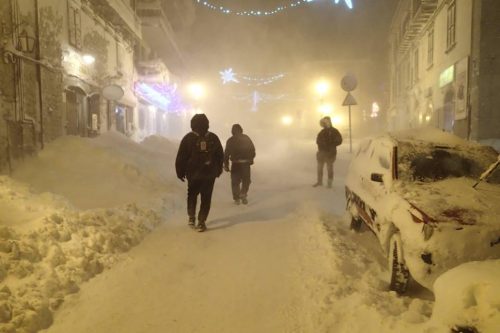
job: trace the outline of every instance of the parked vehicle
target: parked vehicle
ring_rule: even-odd
[[[492,148],[463,140],[453,135],[433,129],[388,134],[363,142],[353,157],[346,181],[347,210],[352,215],[351,228],[358,231],[363,223],[376,235],[388,258],[390,274],[390,289],[400,293],[405,293],[410,276],[420,284],[431,290],[435,279],[446,270],[465,262],[500,257],[500,168],[498,164],[498,153]],[[484,180],[475,186],[482,175]]]

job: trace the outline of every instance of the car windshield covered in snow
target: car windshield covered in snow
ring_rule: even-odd
[[[414,143],[400,142],[398,150],[399,154],[398,164],[399,178],[408,181],[432,182],[452,178],[466,177],[473,179],[479,179],[483,172],[485,172],[497,158],[496,152],[488,147],[471,149],[470,147],[458,147],[435,146],[428,144],[419,145]],[[500,184],[500,174],[499,170],[495,170],[487,179],[488,183]]]

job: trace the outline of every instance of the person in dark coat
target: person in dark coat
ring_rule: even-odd
[[[211,201],[215,180],[222,174],[224,153],[221,143],[217,135],[208,131],[209,127],[209,121],[205,114],[196,114],[191,120],[191,126],[192,132],[188,133],[181,141],[175,164],[177,176],[183,183],[187,178],[188,184],[187,209],[189,220],[189,226],[195,228],[197,201],[198,195],[201,195],[201,202],[196,229],[201,232],[206,230],[206,222],[211,206]]]
[[[243,204],[248,204],[247,196],[251,181],[251,166],[254,162],[254,159],[256,155],[254,145],[251,139],[247,135],[243,134],[243,128],[238,124],[234,124],[232,127],[232,137],[227,140],[224,158],[224,168],[227,172],[231,171],[231,177],[232,193],[235,204],[240,204],[240,199]],[[231,167],[230,169],[229,162],[231,160]]]
[[[333,169],[333,165],[336,159],[337,152],[337,148],[342,142],[342,137],[339,131],[335,128],[332,125],[330,117],[325,117],[320,120],[320,126],[324,128],[319,133],[316,140],[318,148],[317,157],[317,183],[312,186],[317,187],[323,185],[323,170],[326,163],[327,167],[328,179],[328,187],[331,188],[332,186],[334,174]]]

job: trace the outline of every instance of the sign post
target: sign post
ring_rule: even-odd
[[[351,74],[347,74],[341,81],[341,86],[343,90],[347,92],[347,95],[342,105],[344,106],[348,106],[349,116],[349,141],[350,145],[349,148],[349,152],[352,153],[352,133],[351,110],[351,105],[357,105],[357,102],[354,97],[351,93],[351,91],[355,90],[357,86],[357,80],[355,76]]]

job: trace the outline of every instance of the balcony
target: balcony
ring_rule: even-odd
[[[421,32],[424,27],[435,12],[437,8],[438,4],[438,0],[412,0],[412,13],[411,18],[407,27],[405,30],[400,43],[399,52],[402,53],[406,52],[411,46],[414,40]]]
[[[158,0],[139,0],[137,2],[136,9],[137,15],[141,18],[143,35],[144,39],[150,48],[156,52],[170,67],[182,68],[184,61],[175,38],[175,33],[169,21],[162,5],[162,1]],[[157,38],[161,36],[164,38]]]
[[[135,13],[133,8],[130,5],[130,1],[124,0],[86,0],[86,1],[94,11],[106,21],[112,24],[114,28],[119,29],[121,33],[133,40],[138,40],[142,39],[142,28],[140,19]]]

